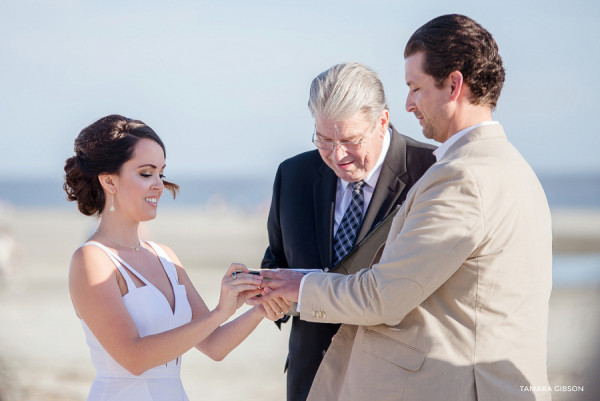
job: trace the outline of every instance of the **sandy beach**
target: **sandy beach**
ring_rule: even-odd
[[[5,214],[3,223],[20,245],[16,269],[0,289],[0,401],[24,400],[67,401],[85,399],[94,374],[81,326],[73,311],[68,294],[66,278],[70,256],[96,226],[95,219],[81,216],[73,209],[17,209]],[[175,250],[209,307],[215,307],[218,298],[219,281],[225,269],[233,261],[245,263],[250,267],[258,267],[267,243],[266,228],[266,212],[242,213],[221,206],[210,209],[166,209],[160,211],[158,219],[143,226],[144,237],[168,244]],[[222,362],[214,362],[196,350],[185,353],[182,370],[182,377],[190,400],[283,400],[285,396],[285,379],[283,368],[287,352],[288,326],[281,331],[266,319],[249,338]],[[576,287],[555,287],[550,302],[548,370],[555,400],[597,400],[600,392],[597,380],[600,370],[600,349],[598,339],[600,332],[600,288],[596,282]],[[600,211],[565,211],[553,213],[555,250],[566,253],[577,252],[600,253]],[[583,391],[561,391],[562,386],[585,386]]]

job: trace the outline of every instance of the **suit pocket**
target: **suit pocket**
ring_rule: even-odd
[[[366,329],[362,343],[362,350],[378,358],[410,371],[418,371],[421,367],[426,356],[426,352],[415,348],[373,330]]]

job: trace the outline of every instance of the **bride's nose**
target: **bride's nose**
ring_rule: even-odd
[[[164,184],[163,180],[160,176],[156,176],[152,183],[152,189],[162,190],[164,188]]]

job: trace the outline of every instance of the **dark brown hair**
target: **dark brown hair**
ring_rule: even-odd
[[[472,94],[470,102],[477,105],[488,105],[495,108],[502,89],[505,78],[505,72],[497,45],[491,34],[475,21],[468,17],[456,14],[451,14],[438,17],[428,22],[414,32],[405,48],[404,57],[407,58],[419,52],[424,52],[423,71],[434,78],[439,88],[452,71],[460,71]]]
[[[141,139],[151,139],[160,145],[166,157],[166,151],[163,143],[156,133],[148,126],[141,121],[128,118],[118,115],[110,115],[100,119],[82,130],[75,140],[74,147],[75,155],[67,159],[64,167],[65,179],[63,186],[69,201],[77,201],[79,211],[85,215],[101,214],[105,204],[104,192],[97,176],[102,173],[113,174],[118,174],[123,164],[132,158],[136,143]],[[174,198],[180,187],[173,183],[163,180],[165,188],[171,192]]]

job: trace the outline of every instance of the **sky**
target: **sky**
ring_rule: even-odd
[[[160,135],[167,148],[167,177],[174,180],[191,177],[273,177],[280,161],[314,147],[311,142],[314,122],[307,106],[310,83],[319,73],[340,62],[358,61],[372,67],[382,79],[390,107],[390,119],[401,133],[426,142],[415,116],[405,111],[404,46],[412,32],[429,20],[442,14],[461,13],[474,18],[494,35],[508,75],[494,118],[502,123],[509,138],[538,173],[600,173],[600,136],[593,120],[600,107],[600,81],[598,77],[600,30],[600,1],[440,1],[417,2],[389,1],[170,1],[14,1],[0,0],[0,179],[61,178],[65,159],[72,155],[74,139],[82,128],[103,116],[115,113],[144,121]]]

